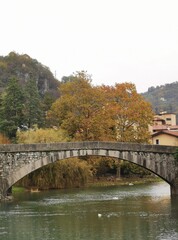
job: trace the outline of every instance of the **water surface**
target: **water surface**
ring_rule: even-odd
[[[12,203],[0,203],[0,240],[70,240],[74,239],[87,240],[134,240],[132,239],[141,240],[153,239],[160,240],[178,240],[178,199],[171,200],[170,195],[170,189],[168,184],[164,183],[155,183],[157,184],[143,185],[100,187],[84,189],[65,190],[53,191],[48,191],[36,193],[19,193],[14,195],[15,199]]]

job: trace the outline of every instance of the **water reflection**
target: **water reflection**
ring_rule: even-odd
[[[137,186],[124,186],[86,189],[84,190],[80,189],[48,192],[19,194],[15,196],[15,201],[11,203],[1,204],[0,209],[0,239],[5,240],[21,240],[34,239],[32,240],[71,239],[93,240],[123,239],[127,240],[134,239],[156,239],[160,240],[167,239],[171,240],[178,239],[178,199],[170,199],[170,195],[169,186],[164,183],[145,186],[146,185]]]

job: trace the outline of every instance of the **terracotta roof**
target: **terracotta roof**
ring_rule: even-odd
[[[161,131],[159,131],[152,134],[152,137],[162,134],[165,134],[170,135],[176,137],[178,137],[178,131],[177,131],[163,130]]]
[[[152,128],[153,132],[155,130],[156,131],[163,130],[167,130],[168,126],[166,125],[156,125],[152,126]]]

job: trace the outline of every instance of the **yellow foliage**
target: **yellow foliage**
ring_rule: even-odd
[[[85,185],[92,174],[90,168],[92,167],[85,162],[75,158],[67,159],[51,164],[40,169],[34,172],[20,180],[18,184],[26,187],[29,186],[36,186],[41,189],[58,188],[79,187]],[[23,131],[19,131],[17,134],[18,143],[23,143],[27,144],[34,143],[40,143],[68,141],[70,140],[66,136],[65,131],[58,129],[37,129],[35,130]]]
[[[30,144],[31,143],[41,143],[58,142],[64,142],[69,141],[69,139],[66,134],[64,130],[58,129],[48,128],[50,129],[38,129],[34,130],[22,131],[17,132],[17,139],[18,143]]]
[[[0,61],[0,68],[2,69],[6,69],[7,67],[7,63]]]

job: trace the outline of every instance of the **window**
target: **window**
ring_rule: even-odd
[[[156,139],[156,144],[159,145],[159,139]]]

